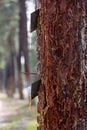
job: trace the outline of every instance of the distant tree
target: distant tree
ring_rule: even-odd
[[[18,4],[17,0],[9,1],[11,0],[1,0],[0,3],[0,55],[1,53],[0,60],[0,69],[6,70],[6,73],[5,72],[4,75],[6,80],[6,82],[4,83],[8,83],[4,85],[7,87],[5,88],[9,88],[9,93],[11,93],[11,96],[13,92],[12,92],[15,86],[14,85],[14,81],[15,83],[14,78],[15,80],[14,75],[14,60],[16,56],[15,54],[17,51],[17,47],[18,41],[17,43],[17,38],[18,32],[17,34],[18,22]],[[7,76],[8,75],[7,73],[9,73],[10,76]],[[10,87],[10,88],[8,87],[9,85]],[[16,51],[15,49],[16,47]],[[7,69],[8,67],[8,71]],[[6,74],[6,77],[5,75]]]
[[[9,33],[8,37],[8,41],[9,51],[9,56],[6,66],[6,88],[8,96],[11,96],[9,97],[13,96],[13,95],[15,88],[15,70],[14,66],[15,68],[14,62],[15,64],[14,60],[15,56],[15,48],[14,39],[15,27],[13,30],[13,27]]]
[[[20,9],[19,14],[19,47],[18,62],[18,71],[19,85],[18,84],[19,88],[20,97],[22,100],[23,96],[22,90],[22,86],[21,73],[22,75],[21,70],[21,56],[24,56],[25,62],[24,66],[25,70],[25,72],[29,73],[29,61],[28,52],[28,48],[27,33],[27,22],[26,9],[26,5],[25,4],[26,0],[19,0],[19,5]]]

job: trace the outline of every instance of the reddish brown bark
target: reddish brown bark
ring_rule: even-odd
[[[41,5],[41,9],[40,13],[39,22],[37,33],[38,37],[37,49],[38,53],[38,73],[40,74],[42,81],[42,85],[39,92],[39,96],[38,111],[41,114],[38,118],[39,125],[38,129],[43,130],[86,130],[86,119],[87,113],[86,108],[86,104],[84,101],[84,85],[82,86],[83,85],[79,82],[83,82],[81,71],[81,48],[82,42],[81,31],[84,25],[83,18],[83,14],[84,10],[83,5],[87,6],[87,4],[86,0],[40,0]],[[87,13],[86,10],[85,13]]]

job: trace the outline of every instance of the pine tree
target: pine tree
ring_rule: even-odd
[[[87,89],[86,70],[83,69],[86,68],[86,50],[87,52],[86,44],[87,36],[86,38],[87,32],[87,1],[85,0],[52,0],[54,1],[48,0],[40,0],[41,7],[40,11],[38,27],[37,32],[38,37],[37,41],[38,41],[37,45],[38,57],[38,72],[41,77],[42,83],[41,87],[40,88],[39,94],[38,113],[39,111],[40,115],[38,118],[39,125],[38,130],[86,130],[87,128],[87,123],[86,119],[87,115],[86,107],[87,107],[86,103],[87,97],[86,93]]]

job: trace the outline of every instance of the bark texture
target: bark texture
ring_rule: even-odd
[[[39,96],[38,111],[41,114],[38,118],[39,125],[38,130],[86,130],[87,128],[87,123],[86,119],[87,113],[87,106],[85,101],[84,100],[84,94],[85,92],[83,78],[81,68],[81,57],[82,53],[81,49],[82,45],[82,41],[83,41],[87,40],[85,39],[82,40],[82,30],[84,27],[84,16],[86,19],[86,24],[87,22],[87,14],[86,7],[87,9],[87,4],[86,0],[40,0],[41,7],[37,32],[38,37],[37,41],[38,41],[37,45],[38,59],[38,72],[41,78],[42,82],[42,84],[39,92]],[[87,30],[85,26],[85,34]]]

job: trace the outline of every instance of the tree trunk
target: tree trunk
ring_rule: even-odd
[[[21,55],[20,54],[21,52],[19,50],[19,54],[17,58],[18,71],[18,87],[20,99],[24,99],[23,93],[22,89],[23,90],[22,82],[22,78],[21,74],[22,76],[21,69]]]
[[[18,82],[20,98],[22,99],[23,98],[22,87],[22,82],[21,73],[22,75],[21,70],[21,56],[24,56],[25,62],[24,66],[25,68],[25,72],[29,73],[29,63],[28,48],[27,33],[27,23],[26,10],[25,1],[27,0],[19,0],[20,13],[19,16],[20,16],[19,21],[19,48],[18,63],[18,71],[19,75],[18,73],[18,79],[19,81]]]
[[[6,85],[5,83],[6,87],[5,85],[7,94],[9,97],[13,97],[13,96],[15,89],[15,73],[14,62],[15,54],[14,41],[14,36],[13,38],[15,31],[15,30],[13,27],[10,31],[10,35],[9,33],[8,38],[9,53],[9,58],[6,65]]]
[[[87,85],[83,85],[87,82],[86,74],[84,68],[87,62],[84,58],[85,57],[86,59],[87,54],[86,43],[87,27],[86,22],[87,24],[87,4],[86,0],[52,0],[54,1],[48,0],[40,0],[41,6],[39,21],[37,32],[38,37],[37,41],[38,41],[37,45],[38,57],[38,72],[41,77],[42,83],[41,87],[40,88],[39,94],[38,113],[39,111],[40,115],[38,118],[39,125],[38,130],[86,130],[87,128],[87,106],[86,102],[87,94]]]
[[[25,72],[27,72],[28,74],[29,70],[29,61],[28,50],[28,46],[27,33],[27,19],[26,12],[26,8],[25,4],[26,0],[19,0],[20,12],[19,28],[19,37],[20,47],[19,48],[21,52],[25,59]]]

